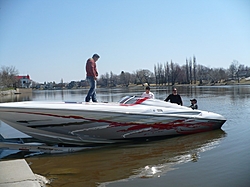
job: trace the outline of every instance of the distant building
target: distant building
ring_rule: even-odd
[[[30,88],[32,80],[31,82],[31,80],[29,75],[25,75],[27,76],[16,76],[17,80],[18,84],[17,82],[17,87],[24,88]]]
[[[241,77],[247,77],[248,73],[248,71],[246,70],[239,70],[238,72],[238,76]]]

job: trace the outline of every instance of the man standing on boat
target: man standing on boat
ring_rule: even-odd
[[[96,64],[97,60],[101,57],[97,54],[95,54],[91,57],[93,58],[89,58],[86,63],[86,68],[87,78],[86,78],[90,85],[90,88],[87,95],[85,99],[85,102],[89,102],[91,98],[93,102],[97,102],[96,95],[96,81],[98,76],[98,72],[96,66]]]

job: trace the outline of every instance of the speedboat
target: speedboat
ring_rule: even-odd
[[[216,129],[220,129],[226,120],[223,116],[212,112],[198,110],[194,110],[188,107],[178,105],[156,99],[144,98],[133,96],[126,96],[118,102],[109,103],[79,102],[65,102],[59,101],[55,102],[49,101],[32,101],[5,103],[0,103],[0,120],[20,131],[34,138],[52,145],[59,144],[72,145],[106,144],[130,141],[136,139],[146,139],[158,137],[165,137],[190,134],[208,131]]]

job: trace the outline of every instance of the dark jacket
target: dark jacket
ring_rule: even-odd
[[[191,104],[190,107],[191,108],[194,110],[194,109],[198,109],[198,105],[196,104]]]
[[[179,105],[183,105],[183,103],[180,95],[179,94],[175,95],[174,94],[170,94],[164,101],[166,101],[166,102],[170,100],[171,103],[177,103]]]

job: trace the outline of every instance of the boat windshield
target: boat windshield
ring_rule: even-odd
[[[178,105],[173,103],[163,101],[156,99],[143,98],[139,96],[126,96],[122,98],[119,102],[120,104],[125,105],[133,105],[137,104],[151,106],[165,107],[170,108],[182,108],[183,110],[183,106]]]
[[[126,96],[122,98],[119,102],[121,104],[135,104],[139,101],[137,100],[143,99],[139,96]]]

